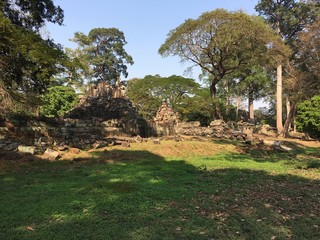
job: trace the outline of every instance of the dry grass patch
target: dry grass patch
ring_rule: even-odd
[[[235,146],[231,144],[225,144],[215,143],[210,141],[206,142],[190,141],[177,142],[169,140],[170,141],[161,141],[161,144],[154,144],[153,142],[133,143],[132,142],[130,150],[133,151],[147,151],[165,158],[179,158],[188,159],[196,157],[206,157],[215,155],[221,153],[234,153],[238,152]],[[120,146],[115,146],[110,148],[111,147],[105,148],[108,150],[112,150],[119,149],[123,150],[124,148]],[[131,157],[134,158],[134,156]]]

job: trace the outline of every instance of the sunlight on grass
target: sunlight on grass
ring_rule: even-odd
[[[299,239],[319,239],[320,213],[319,204],[320,180],[319,164],[319,148],[300,148],[290,152],[276,152],[266,149],[256,149],[231,143],[207,142],[186,142],[178,143],[168,141],[157,145],[148,143],[132,144],[132,148],[127,149],[117,146],[89,153],[95,157],[81,161],[69,161],[47,162],[37,160],[19,165],[19,161],[1,163],[9,166],[2,169],[0,176],[1,191],[0,200],[1,207],[0,216],[0,239],[71,239],[111,239],[269,239],[273,238],[280,239],[294,238]]]

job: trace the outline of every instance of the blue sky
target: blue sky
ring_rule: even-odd
[[[128,79],[135,78],[142,78],[146,75],[153,75],[158,74],[164,77],[172,75],[178,75],[197,79],[200,72],[200,68],[194,68],[193,73],[187,75],[183,72],[192,64],[185,63],[181,64],[179,58],[173,57],[162,58],[158,53],[158,49],[165,40],[168,33],[189,18],[197,18],[204,12],[213,10],[217,8],[223,8],[232,11],[241,9],[249,14],[255,14],[254,6],[257,4],[258,0],[54,0],[55,4],[60,6],[64,11],[65,16],[64,21],[64,26],[60,26],[51,24],[47,25],[49,36],[65,47],[75,48],[77,46],[68,39],[73,38],[75,32],[82,32],[87,35],[91,29],[99,27],[109,28],[114,27],[124,32],[127,43],[125,46],[127,53],[131,55],[135,63],[131,66],[128,66]]]

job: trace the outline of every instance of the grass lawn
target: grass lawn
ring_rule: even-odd
[[[114,147],[82,153],[73,161],[64,160],[50,162],[16,153],[0,153],[0,239],[162,239],[320,239],[320,147],[309,147],[293,142],[286,143],[294,150],[287,152],[275,151],[267,148],[251,147],[231,142],[211,142],[189,141],[181,142],[167,141],[157,145],[150,143],[132,144],[130,148]]]

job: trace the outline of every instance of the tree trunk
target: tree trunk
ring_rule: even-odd
[[[249,112],[249,121],[250,123],[254,123],[254,107],[253,103],[254,99],[253,94],[254,92],[252,86],[249,86],[248,102]]]
[[[238,94],[236,97],[236,119],[238,122],[239,118],[239,114],[240,102]]]
[[[276,99],[276,125],[278,133],[284,132],[283,131],[282,112],[282,66],[280,63],[277,67],[277,80]]]
[[[288,118],[290,113],[291,107],[290,97],[288,93],[286,96],[286,109],[287,115],[286,113],[286,118]],[[289,130],[291,127],[291,121],[289,124]]]
[[[296,119],[296,115],[297,111],[294,112],[293,121],[293,131],[296,132],[297,132],[297,128]]]
[[[294,114],[296,110],[296,106],[297,104],[295,101],[292,105],[292,106],[288,115],[286,121],[284,125],[283,134],[284,137],[288,137],[289,135],[289,127],[293,118]]]
[[[216,115],[218,119],[224,120],[221,111],[219,104],[218,100],[217,102],[216,93],[216,88],[215,84],[211,84],[210,88],[210,92],[213,103],[214,103]]]
[[[228,117],[229,111],[230,100],[229,93],[229,82],[230,81],[226,80],[225,88],[226,92],[226,114]]]

